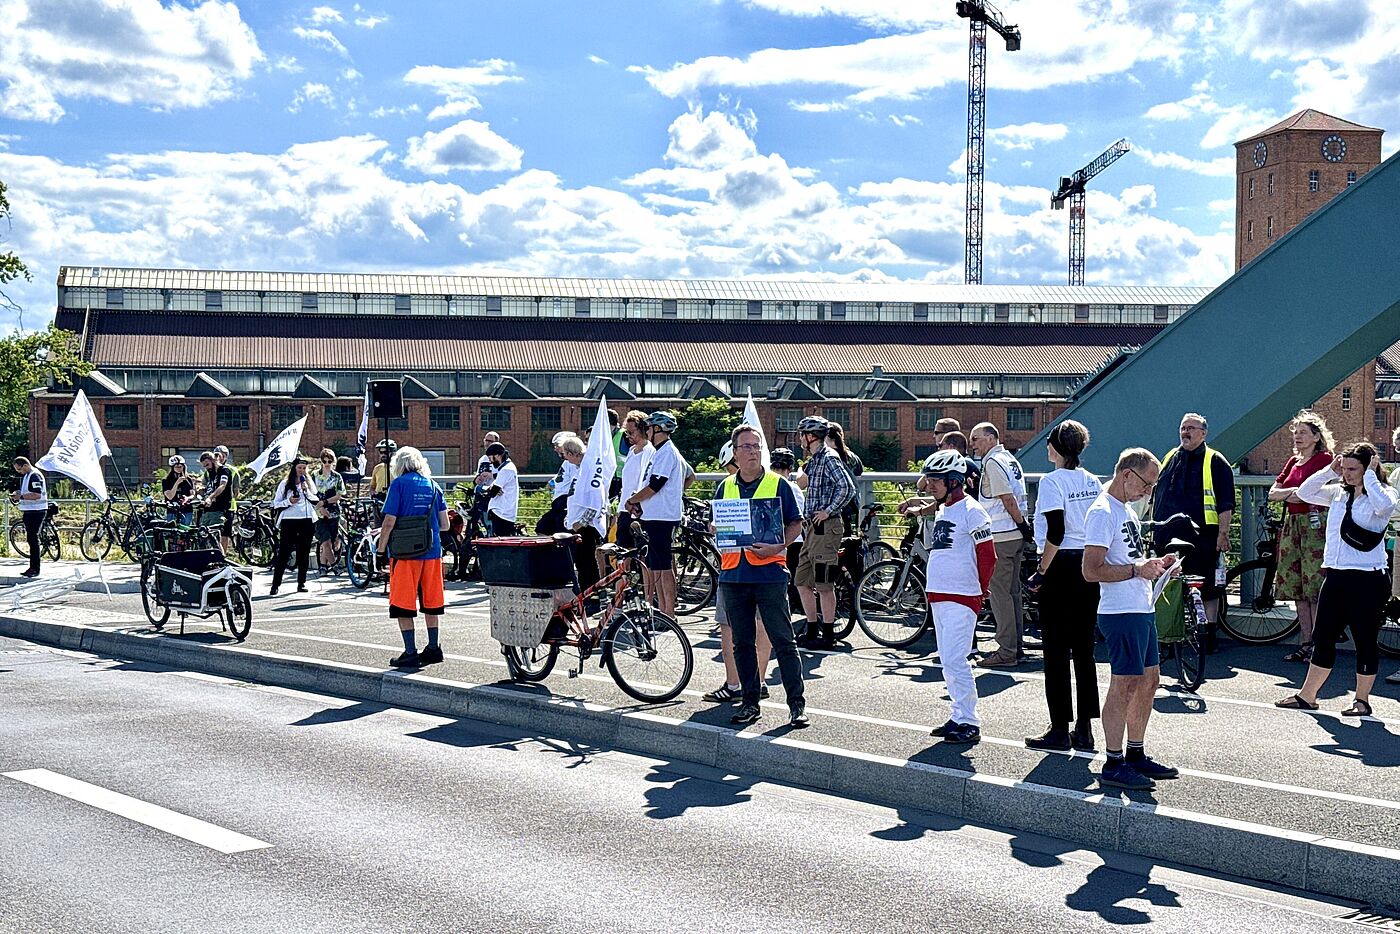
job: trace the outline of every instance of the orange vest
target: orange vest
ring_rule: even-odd
[[[778,484],[781,478],[771,471],[766,471],[751,499],[778,499]],[[742,554],[750,565],[757,566],[772,564],[786,565],[786,549],[771,557],[763,557],[756,555],[751,549],[743,549]],[[721,482],[719,499],[735,499],[740,497],[736,475],[732,475]],[[739,566],[741,551],[721,552],[721,570],[734,570]]]

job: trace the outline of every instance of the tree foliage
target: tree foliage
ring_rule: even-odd
[[[28,281],[32,278],[27,267],[13,251],[0,252],[0,286],[20,278]],[[7,186],[0,180],[0,219],[8,229],[11,212],[10,205],[6,196]],[[3,290],[0,290],[0,304],[15,307]]]
[[[673,440],[681,452],[693,466],[715,460],[723,444],[728,440],[732,431],[742,420],[741,414],[733,409],[727,400],[717,397],[693,400],[684,410],[677,414],[679,424]]]
[[[47,386],[51,381],[60,385],[70,385],[75,378],[90,373],[93,367],[80,359],[76,335],[58,328],[51,323],[44,331],[15,333],[0,339],[0,372],[5,376],[0,381],[0,463],[8,464],[16,454],[40,455],[44,452],[28,452],[29,422],[29,396],[31,390]]]
[[[890,434],[878,433],[872,438],[862,458],[866,468],[871,470],[884,472],[900,470],[901,445],[898,438]]]

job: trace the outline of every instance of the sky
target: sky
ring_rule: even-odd
[[[13,215],[0,243],[29,263],[34,281],[10,283],[0,329],[41,327],[52,315],[61,264],[288,270],[634,277],[963,281],[968,28],[949,0],[475,0],[305,4],[251,0],[0,0],[0,180],[8,186]],[[988,41],[984,283],[1065,283],[1068,212],[1049,209],[1050,189],[1122,136],[1133,150],[1093,181],[1088,197],[1087,284],[1215,286],[1232,272],[1234,143],[1307,106],[1375,127],[1400,127],[1400,2],[1378,0],[1003,0],[1002,15],[1022,30],[1023,48],[1011,54],[994,33]]]

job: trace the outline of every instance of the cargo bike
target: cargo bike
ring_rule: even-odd
[[[599,546],[613,569],[595,584],[579,592],[572,556],[573,534],[561,533],[545,537],[480,538],[474,541],[481,574],[490,596],[491,635],[500,642],[512,680],[537,683],[550,675],[563,648],[577,654],[578,662],[569,677],[578,677],[594,654],[623,692],[640,701],[655,703],[673,699],[686,688],[693,670],[693,650],[686,635],[677,622],[647,603],[643,592],[638,549],[624,549],[610,543]]]
[[[159,553],[142,564],[141,593],[144,611],[152,626],[158,630],[163,629],[173,611],[179,614],[181,635],[188,616],[203,619],[218,614],[223,628],[237,641],[243,641],[250,631],[252,622],[251,573],[228,562],[222,551],[213,548]]]

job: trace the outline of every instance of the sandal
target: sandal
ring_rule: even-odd
[[[1287,698],[1275,702],[1275,707],[1286,709],[1315,711],[1319,709],[1319,705],[1315,703],[1310,703],[1304,699],[1298,693]]]
[[[1367,701],[1356,699],[1350,707],[1342,712],[1341,716],[1352,717],[1368,717],[1372,716],[1372,709]]]
[[[1292,652],[1284,657],[1283,661],[1296,662],[1310,662],[1313,654],[1313,647],[1312,643],[1304,643]]]

